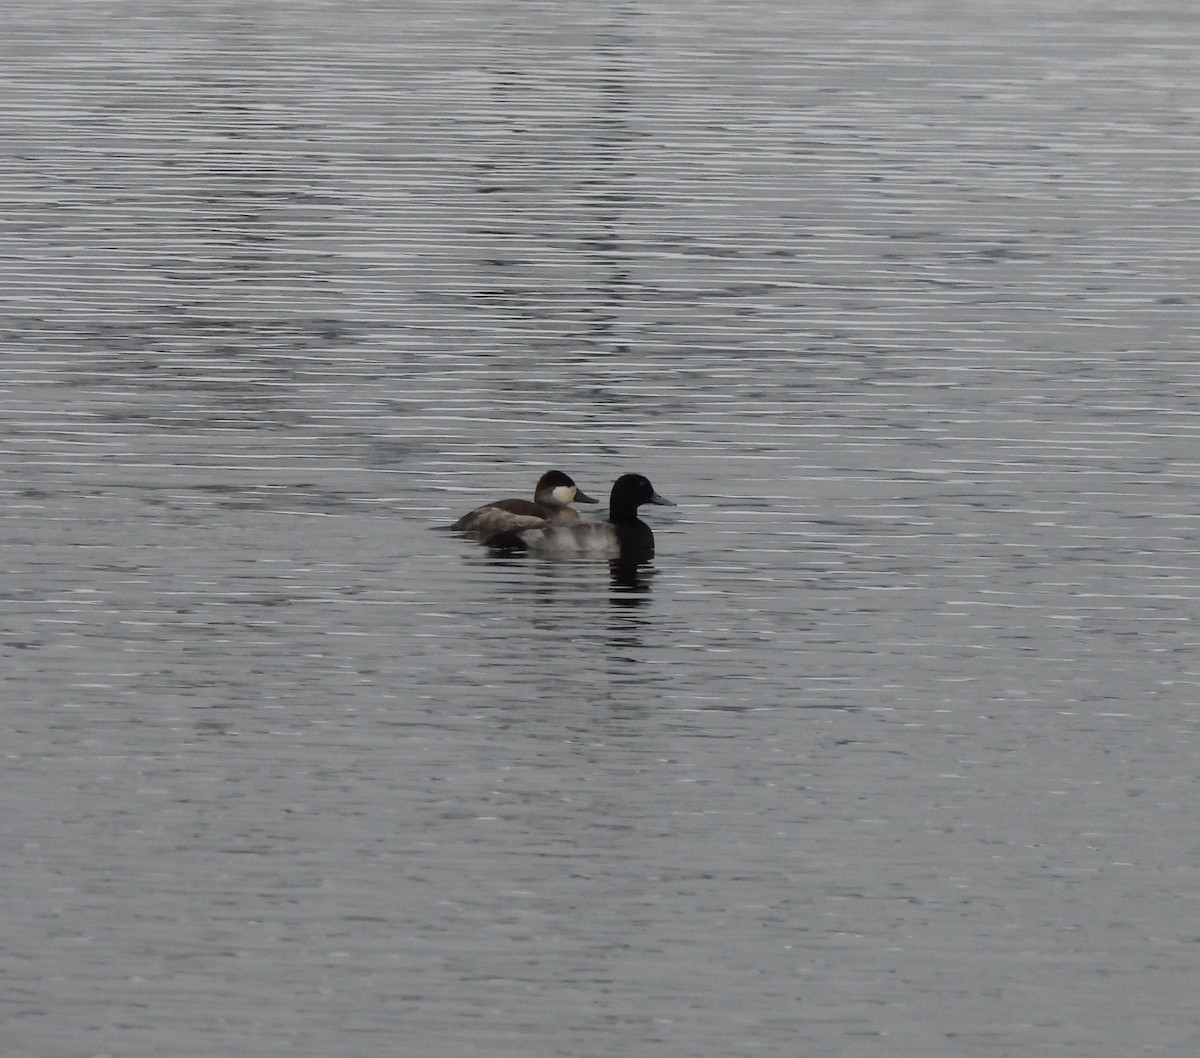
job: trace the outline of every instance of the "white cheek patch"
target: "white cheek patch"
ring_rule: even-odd
[[[574,500],[576,491],[574,487],[563,485],[555,487],[552,491],[552,495],[557,503],[564,506],[570,503]]]

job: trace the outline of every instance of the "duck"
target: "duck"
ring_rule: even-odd
[[[533,527],[509,529],[486,537],[483,544],[494,550],[511,552],[528,551],[555,556],[588,556],[615,559],[627,564],[645,562],[654,556],[654,539],[652,529],[638,517],[638,508],[644,504],[675,506],[673,502],[657,493],[648,478],[641,474],[629,473],[618,478],[612,487],[608,519],[604,521],[560,520]]]
[[[498,500],[472,510],[457,520],[450,528],[457,531],[477,533],[485,537],[504,532],[532,528],[554,521],[579,519],[578,512],[568,505],[573,502],[594,504],[598,501],[584,493],[567,474],[559,470],[550,470],[541,475],[536,485],[533,501],[517,498]]]

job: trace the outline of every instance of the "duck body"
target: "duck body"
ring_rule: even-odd
[[[654,539],[652,529],[637,517],[638,506],[647,503],[674,507],[672,502],[657,493],[647,478],[638,474],[626,474],[617,480],[612,489],[608,521],[593,522],[559,519],[538,526],[511,528],[484,538],[488,547],[504,551],[528,551],[559,557],[603,557],[636,563],[648,561],[654,555]]]
[[[458,519],[450,528],[457,531],[476,533],[483,538],[507,531],[533,528],[562,520],[578,520],[578,513],[568,505],[573,502],[590,503],[599,502],[581,491],[569,476],[557,469],[545,472],[537,482],[533,501],[517,498],[498,500],[477,508]]]

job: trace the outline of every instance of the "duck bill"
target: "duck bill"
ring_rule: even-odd
[[[649,502],[656,505],[669,506],[673,507],[677,505],[672,501],[662,496],[655,491],[650,498]]]
[[[577,488],[574,498],[574,502],[581,503],[586,503],[590,504],[599,502],[598,500],[588,495],[581,490]]]

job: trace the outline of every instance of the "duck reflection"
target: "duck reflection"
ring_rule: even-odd
[[[535,635],[540,655],[570,658],[571,668],[591,672],[584,697],[596,698],[598,681],[606,698],[637,694],[635,689],[656,676],[644,668],[647,640],[658,641],[652,632],[657,622],[650,604],[656,570],[653,564],[655,545],[652,529],[638,518],[638,508],[645,504],[675,506],[656,492],[649,480],[638,474],[624,474],[613,484],[607,521],[549,518],[542,524],[485,535],[486,564],[502,574],[491,585],[503,595],[504,626],[514,635],[513,663],[524,654],[522,646]],[[544,560],[532,563],[524,560],[530,552]]]
[[[616,558],[609,563],[610,581],[610,605],[622,607],[633,607],[642,606],[647,602],[655,569],[646,563],[634,562]]]

